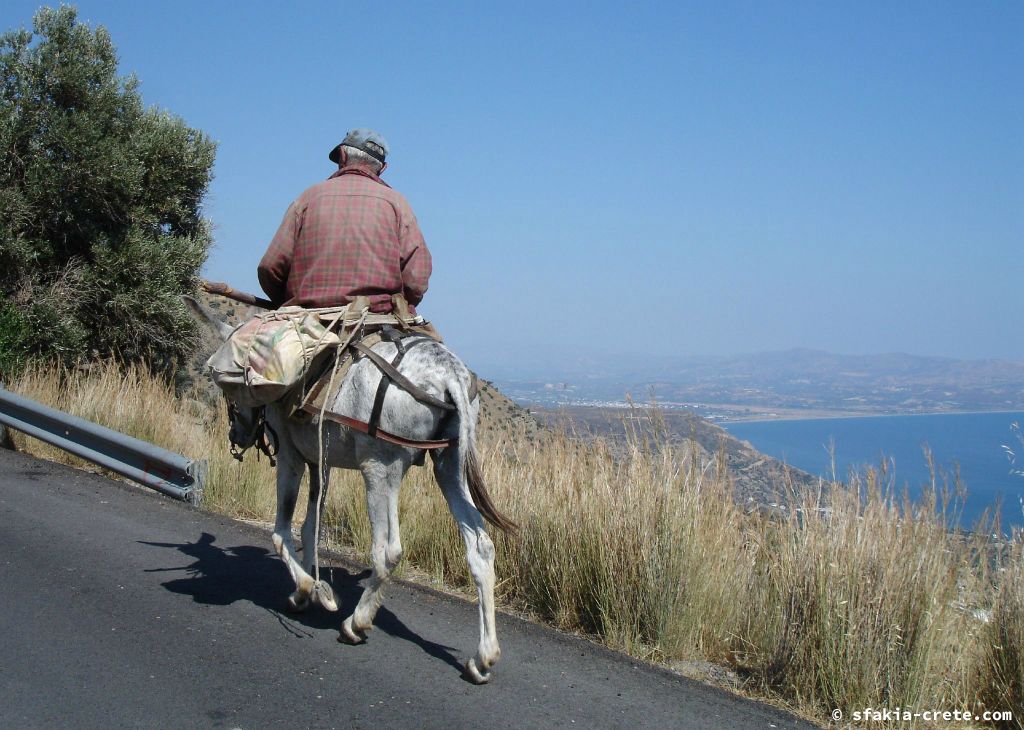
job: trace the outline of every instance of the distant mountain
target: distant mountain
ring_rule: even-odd
[[[628,394],[640,402],[653,398],[668,407],[681,406],[720,418],[813,415],[910,413],[986,410],[1018,410],[1024,408],[1024,361],[962,360],[895,353],[875,355],[842,355],[810,349],[794,349],[785,351],[722,357],[663,358],[645,363],[624,363],[611,358],[600,363],[552,365],[550,375],[543,379],[496,379],[504,391],[520,403],[544,405],[607,405],[621,402]]]

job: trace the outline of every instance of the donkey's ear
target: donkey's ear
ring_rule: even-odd
[[[229,325],[218,318],[211,313],[192,297],[188,295],[181,295],[181,299],[200,321],[205,323],[212,328],[215,334],[222,340],[226,340],[233,330]]]

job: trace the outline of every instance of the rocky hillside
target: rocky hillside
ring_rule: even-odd
[[[815,477],[755,450],[749,442],[739,440],[724,429],[692,413],[649,409],[640,407],[630,410],[586,407],[566,408],[555,410],[522,408],[504,394],[492,383],[481,380],[481,432],[486,434],[517,433],[531,439],[541,439],[559,429],[582,440],[604,439],[615,452],[624,453],[630,439],[646,440],[653,444],[665,442],[678,445],[688,442],[696,448],[700,462],[707,463],[720,453],[724,455],[739,501],[763,505],[784,502],[786,496],[780,493],[787,485],[812,486],[818,482]]]
[[[785,501],[783,492],[787,485],[808,486],[817,484],[817,478],[755,450],[749,442],[739,440],[722,428],[688,411],[655,409],[639,406],[632,409],[587,407],[580,406],[554,410],[542,409],[531,411],[532,417],[548,428],[562,428],[584,439],[603,438],[619,449],[625,449],[629,441],[654,444],[667,443],[681,445],[687,441],[696,448],[702,463],[706,463],[721,453],[725,458],[738,500],[765,505]]]
[[[206,361],[220,345],[220,340],[205,323],[201,327],[202,343],[188,364],[186,370],[179,380],[179,389],[192,387],[204,394],[213,402],[220,402],[220,391],[210,380],[203,369]],[[219,296],[201,292],[196,298],[204,308],[232,326],[239,324],[262,310]]]

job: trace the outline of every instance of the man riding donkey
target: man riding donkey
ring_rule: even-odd
[[[289,208],[258,268],[259,282],[275,306],[328,307],[346,305],[364,296],[372,313],[414,314],[428,287],[432,259],[409,203],[379,177],[387,166],[388,143],[378,132],[361,128],[350,131],[328,155],[339,169],[326,180],[307,189]]]
[[[266,429],[279,444],[277,472],[278,510],[272,539],[297,586],[287,601],[290,608],[301,611],[312,601],[337,611],[331,587],[319,578],[317,551],[320,518],[332,466],[362,471],[372,536],[372,574],[353,613],[342,622],[340,642],[362,643],[382,600],[382,589],[402,555],[398,518],[398,494],[404,473],[431,451],[434,475],[463,537],[479,600],[480,641],[476,653],[465,664],[468,679],[483,684],[500,656],[494,614],[494,547],[485,530],[484,519],[503,530],[514,531],[517,526],[494,507],[484,484],[475,445],[479,402],[475,377],[415,310],[427,289],[432,260],[408,201],[380,179],[389,149],[384,137],[369,129],[355,129],[328,154],[339,168],[330,178],[307,189],[291,205],[258,268],[259,281],[274,308],[232,331],[219,322],[224,344],[208,363],[215,380],[228,397],[233,417],[231,441],[242,450],[264,440]],[[309,505],[302,533],[304,548],[300,562],[290,527],[303,471],[309,470]],[[238,296],[223,284],[207,290]],[[187,300],[198,314],[204,313],[194,300]]]

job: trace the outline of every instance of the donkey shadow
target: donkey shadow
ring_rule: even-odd
[[[238,601],[248,601],[272,614],[286,631],[298,638],[311,638],[314,631],[338,629],[342,617],[352,614],[362,592],[359,582],[371,574],[369,569],[355,575],[340,567],[321,567],[321,578],[330,582],[340,611],[334,614],[314,605],[302,613],[284,613],[285,597],[294,589],[284,564],[266,548],[244,545],[226,548],[215,545],[216,537],[204,531],[196,542],[174,543],[139,541],[143,545],[173,549],[192,559],[191,563],[181,566],[149,569],[145,572],[184,572],[186,576],[171,579],[161,584],[170,592],[190,596],[197,604],[226,606]],[[388,635],[414,643],[427,654],[462,671],[464,667],[453,653],[454,648],[426,640],[410,629],[386,607],[380,607],[373,626]]]

